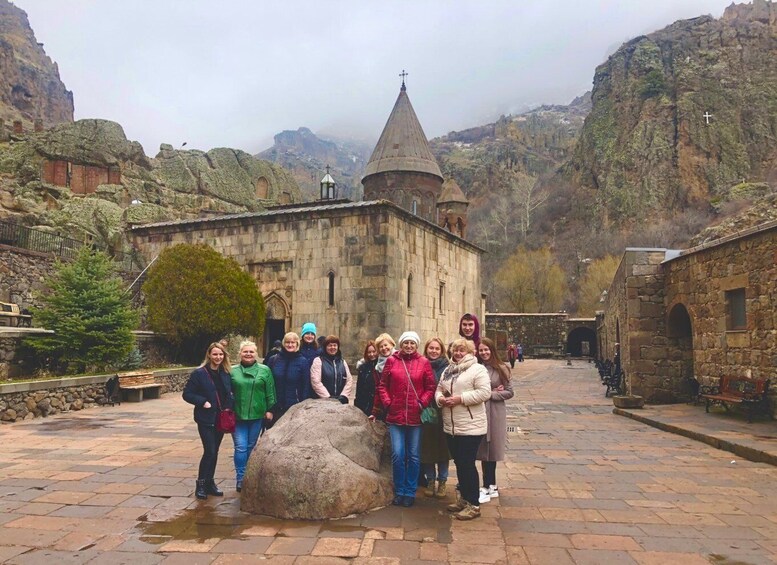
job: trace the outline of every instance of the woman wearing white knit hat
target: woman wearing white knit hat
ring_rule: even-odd
[[[381,403],[387,411],[386,421],[388,425],[392,444],[392,465],[395,496],[392,504],[409,507],[413,505],[418,484],[420,465],[421,411],[432,402],[436,386],[434,374],[429,361],[419,353],[420,339],[416,332],[406,331],[398,339],[399,349],[386,361],[377,390]]]

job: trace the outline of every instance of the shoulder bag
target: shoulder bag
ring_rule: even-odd
[[[430,405],[424,408],[421,403],[420,399],[410,377],[409,372],[404,359],[402,359],[403,365],[410,385],[416,397],[418,403],[421,408],[420,419],[423,424],[436,424],[438,421],[438,411],[436,407],[432,405]]]
[[[223,433],[228,433],[230,434],[234,432],[236,427],[236,416],[234,411],[230,409],[222,409],[220,399],[218,388],[209,371],[205,367],[205,370],[212,382],[216,391],[216,397],[218,405],[218,412],[215,423],[216,431]]]

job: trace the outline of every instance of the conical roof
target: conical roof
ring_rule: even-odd
[[[470,204],[462,190],[456,182],[456,181],[451,178],[445,180],[441,194],[438,200],[438,204],[454,202]]]
[[[427,139],[411,104],[405,88],[403,84],[395,104],[377,144],[365,169],[365,177],[375,174],[392,171],[403,171],[427,173],[443,179],[440,169],[429,147]]]

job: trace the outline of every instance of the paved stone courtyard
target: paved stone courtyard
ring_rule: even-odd
[[[232,479],[231,441],[224,441],[217,476],[226,492],[225,498],[196,502],[192,495],[200,446],[189,407],[176,394],[142,403],[90,410],[0,427],[0,564],[214,564],[271,562],[284,563],[437,563],[442,562],[536,564],[748,564],[777,563],[777,467],[743,460],[725,451],[615,415],[591,365],[576,361],[571,368],[558,361],[530,360],[515,367],[516,400],[509,404],[509,460],[497,467],[501,496],[482,507],[483,518],[470,522],[451,521],[441,502],[420,497],[411,509],[385,508],[356,518],[326,522],[291,522],[241,514]],[[710,427],[725,415],[707,415]]]

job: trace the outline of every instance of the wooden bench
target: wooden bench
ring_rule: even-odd
[[[8,326],[25,327],[30,327],[32,316],[21,312],[19,307],[17,304],[0,302],[0,319],[6,319]]]
[[[722,376],[717,390],[710,393],[704,393],[699,395],[706,400],[705,411],[709,412],[710,404],[722,404],[727,412],[730,404],[741,404],[747,409],[748,422],[752,422],[753,415],[757,411],[762,411],[771,417],[771,410],[768,398],[769,381],[765,379],[757,379],[745,377],[738,377]]]
[[[119,380],[119,388],[122,400],[129,402],[140,402],[146,399],[157,399],[161,397],[161,389],[163,385],[155,382],[152,374],[144,371],[135,371],[133,372],[121,373],[117,375]]]

